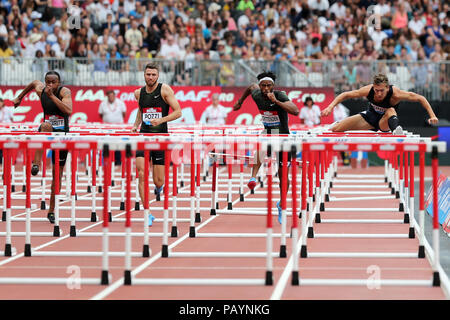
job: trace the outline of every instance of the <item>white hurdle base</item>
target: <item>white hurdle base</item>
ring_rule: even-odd
[[[39,218],[40,217],[36,217],[34,218],[30,218],[30,221],[43,222],[49,222],[48,218],[43,218],[45,217]],[[91,222],[91,219],[89,218],[75,218],[75,221],[78,222]],[[26,218],[22,217],[15,217],[11,218],[11,221],[15,222],[20,221],[26,221]],[[72,219],[70,218],[61,218],[60,216],[59,220],[60,222],[65,221],[72,221]]]
[[[357,211],[372,212],[399,212],[399,209],[397,208],[327,208],[326,207],[325,212],[348,212],[352,211],[353,212]]]
[[[409,238],[409,235],[405,233],[406,234],[343,234],[345,233],[339,234],[325,234],[315,233],[313,238]]]
[[[385,176],[381,174],[361,174],[363,175],[355,174],[341,174],[337,173],[337,177],[341,178],[384,178]]]
[[[158,279],[153,279],[149,278],[145,279],[144,278],[140,279],[132,278],[131,284],[136,285],[173,285],[177,286],[182,285],[202,285],[206,286],[217,285],[223,286],[222,285],[234,286],[232,285],[243,286],[247,285],[249,286],[256,285],[258,286],[267,284],[264,279],[219,279],[211,278],[207,279],[203,278],[179,279],[172,278]]]
[[[382,279],[378,280],[362,279],[303,279],[299,278],[299,286],[362,286],[398,286],[426,286],[433,287],[433,279],[425,280],[396,279]]]
[[[227,238],[231,238],[235,237],[240,238],[265,238],[267,237],[267,233],[198,233],[197,232],[196,237],[201,237],[205,238],[210,237]],[[280,237],[283,235],[280,233],[276,233],[271,235],[273,236],[271,237]],[[290,233],[285,233],[285,237],[290,237]]]
[[[77,232],[76,237],[101,237],[105,234],[102,232],[78,232],[78,229]],[[122,237],[126,236],[126,232],[108,232],[108,237]],[[142,232],[134,232],[130,233],[131,238],[132,237],[142,237],[146,235]],[[161,233],[150,233],[149,231],[148,236],[151,237],[161,237],[165,234]]]
[[[388,189],[390,188],[386,185],[344,185],[334,184],[333,182],[333,190],[334,188],[347,189],[371,189],[375,188],[380,189]]]
[[[53,232],[30,232],[30,236],[35,237],[54,237],[54,236]],[[26,236],[26,232],[12,232],[9,234],[13,237],[17,237],[22,236],[20,237]],[[0,232],[0,236],[6,236],[6,232]],[[62,230],[60,230],[60,235],[62,235]]]
[[[0,284],[30,284],[42,285],[46,284],[51,285],[64,285],[71,284],[76,285],[74,284],[87,285],[101,285],[101,278],[83,278],[74,280],[70,278],[29,278],[9,277],[7,278],[0,278]]]
[[[17,253],[17,251],[15,247],[11,247],[11,256],[15,256]],[[4,257],[5,256],[5,252],[4,251],[0,251],[0,257]]]
[[[346,201],[350,201],[369,200],[378,200],[395,199],[395,195],[387,195],[385,196],[375,196],[371,197],[367,196],[363,197],[348,197],[342,198],[330,197],[330,202]]]
[[[83,251],[33,251],[32,249],[32,256],[59,257],[102,257],[104,253],[103,252]],[[125,252],[108,252],[108,256],[113,257],[123,257],[125,256]],[[129,254],[133,257],[142,257],[142,252],[132,252]]]
[[[267,257],[267,252],[169,252],[169,257],[193,258],[212,258],[216,257],[221,258],[265,258]],[[272,257],[277,257],[281,254],[278,252],[272,252]]]
[[[380,223],[381,224],[404,224],[404,219],[325,219],[321,218],[321,223],[354,223],[354,224],[358,223],[365,224],[365,223],[372,224]]]
[[[367,252],[311,252],[313,253],[308,252],[307,255],[308,258],[418,258],[418,252],[404,253],[387,253],[379,252],[381,253]]]

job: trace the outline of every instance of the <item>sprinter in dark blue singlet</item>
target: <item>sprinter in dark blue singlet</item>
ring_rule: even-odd
[[[138,131],[140,126],[140,133],[168,133],[167,122],[175,120],[181,117],[181,108],[177,100],[171,87],[166,84],[158,83],[159,69],[157,64],[149,63],[144,70],[145,86],[139,89],[135,90],[135,97],[139,104],[139,108],[132,131],[134,133]],[[164,180],[164,174],[165,154],[164,150],[155,150],[150,152],[150,159],[153,164],[153,180],[155,184],[155,194],[159,194],[163,190]],[[141,201],[144,201],[144,150],[137,150],[136,155],[136,162],[139,178],[139,190]],[[150,215],[149,224],[151,225],[154,218]],[[169,114],[169,108],[172,108],[173,112]]]
[[[370,130],[387,132],[392,131],[393,134],[403,134],[403,130],[399,123],[397,115],[397,107],[402,100],[420,102],[430,116],[428,120],[429,124],[437,124],[438,120],[426,98],[418,94],[401,90],[389,84],[388,78],[383,74],[374,75],[373,83],[356,90],[344,92],[337,96],[329,106],[321,112],[321,116],[328,116],[332,111],[334,107],[346,99],[367,97],[368,101],[368,105],[367,110],[363,111],[356,115],[351,116],[333,125],[331,129],[334,132],[341,132],[353,130]]]
[[[23,98],[33,89],[40,98],[44,114],[44,121],[39,128],[39,132],[69,132],[69,117],[72,112],[72,104],[71,91],[66,87],[61,86],[60,75],[55,71],[48,71],[45,76],[45,84],[38,80],[31,82],[19,95],[14,101],[14,107],[19,106]],[[51,193],[49,211],[47,216],[50,222],[54,224],[54,212],[55,202],[54,181],[55,173],[53,168],[53,180],[51,188]],[[38,175],[42,157],[42,150],[36,150],[31,171],[31,175]],[[68,152],[67,150],[60,150],[60,164],[59,175],[61,180]],[[52,164],[54,165],[55,159],[55,155],[52,151]]]
[[[236,111],[240,109],[245,99],[251,94],[251,95],[259,110],[264,127],[263,134],[289,134],[288,119],[288,113],[297,116],[299,113],[299,109],[288,97],[284,91],[274,90],[276,75],[271,72],[263,72],[257,76],[258,84],[251,84],[244,92],[240,99],[234,105],[233,110]],[[256,185],[256,176],[261,164],[258,153],[255,162],[252,168],[252,176],[247,186],[252,190]],[[283,164],[282,161],[282,151],[278,155],[279,166],[278,171],[278,175],[280,182],[280,197],[281,195],[282,171]],[[279,215],[278,219],[281,224],[281,210],[280,201],[277,204]],[[290,161],[290,151],[288,154],[288,161]],[[289,178],[287,181],[287,188],[289,188]]]

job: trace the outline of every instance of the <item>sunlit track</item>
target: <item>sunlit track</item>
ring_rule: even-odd
[[[438,152],[445,152],[445,145],[412,135],[401,137],[378,135],[373,143],[363,136],[321,137],[325,129],[295,133],[291,137],[237,136],[224,140],[222,134],[188,131],[169,137],[128,137],[122,141],[100,133],[94,137],[76,135],[48,140],[42,134],[14,142],[0,140],[5,155],[3,189],[3,220],[0,224],[0,237],[6,241],[0,259],[0,288],[21,284],[20,293],[32,298],[39,286],[53,286],[43,299],[71,298],[98,299],[182,299],[187,287],[191,295],[183,299],[223,299],[231,295],[236,299],[293,299],[306,298],[317,299],[316,287],[323,288],[339,297],[344,286],[348,299],[361,294],[369,300],[379,295],[369,288],[367,269],[373,265],[383,272],[377,282],[388,299],[400,299],[398,287],[415,287],[409,298],[449,299],[449,281],[439,262],[439,247],[434,238],[431,247],[423,235],[423,200],[421,198],[419,222],[414,217],[414,188],[407,188],[416,182],[414,163],[400,164],[398,153],[422,155],[429,151],[436,160]],[[38,177],[31,178],[26,168],[32,152],[26,153],[24,170],[13,152],[38,149],[66,148],[70,151],[57,199],[55,226],[48,223],[45,210],[37,209],[50,195],[49,177],[41,187]],[[164,193],[157,197],[151,193],[149,206],[143,208],[137,189],[137,179],[133,151],[167,149]],[[336,157],[337,152],[359,150],[362,144],[364,150],[391,152],[393,156],[382,167],[371,169],[370,173],[360,169],[342,173]],[[266,154],[254,192],[247,188],[254,151]],[[67,288],[68,266],[76,266],[83,271],[79,279],[83,290],[75,291]],[[287,157],[283,157],[282,175],[290,179],[288,192],[286,184],[279,187],[278,162],[274,155],[280,151],[296,160],[287,168]],[[122,167],[114,167],[109,150],[122,150]],[[415,195],[424,194],[425,171],[421,159],[419,165],[420,190]],[[17,266],[37,265],[32,274]],[[281,203],[280,225],[276,204],[279,199]],[[150,228],[148,217],[150,212],[156,217]],[[152,185],[151,175],[144,177],[146,185]],[[11,193],[12,181],[16,191]]]

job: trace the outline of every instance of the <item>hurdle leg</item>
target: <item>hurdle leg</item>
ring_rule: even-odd
[[[180,187],[184,187],[184,161],[182,161],[180,167]]]
[[[216,209],[217,195],[216,191],[217,175],[217,165],[216,158],[214,155],[213,159],[212,174],[212,185],[211,183],[212,188],[211,203],[211,208],[210,215],[216,215]],[[215,150],[212,151],[215,153]]]
[[[408,152],[404,152],[404,180],[405,184],[404,193],[404,203],[405,209],[404,207],[405,212],[404,217],[404,223],[410,223],[410,209],[409,207],[410,203],[408,199],[409,195],[409,167],[409,156]]]
[[[97,182],[97,172],[96,168],[97,164],[97,150],[95,149],[91,151],[92,153],[91,157],[92,161],[92,165],[90,169],[92,177],[91,176],[92,186],[92,203],[91,218],[91,222],[95,222],[97,221],[96,208],[96,194],[97,190],[96,186]]]
[[[272,192],[273,184],[272,168],[271,163],[269,163],[268,172],[268,182],[267,189],[268,193],[267,200],[267,220],[266,224],[267,228],[266,244],[267,252],[266,265],[266,269],[265,285],[273,285],[273,267],[272,252],[273,248],[272,227],[272,210],[273,202],[272,198],[273,196]],[[267,152],[269,156],[269,162],[271,162],[271,146],[269,143]]]
[[[11,163],[12,157],[11,155],[12,151],[4,149],[4,180],[6,192],[6,197],[5,195],[6,203],[5,209],[6,211],[6,234],[5,245],[4,256],[12,256],[11,233],[11,190],[12,192],[11,184],[12,176],[11,178],[12,168]]]
[[[72,155],[69,151],[69,153],[67,156],[65,168],[64,168],[66,172],[65,177],[64,176],[62,177],[66,180],[65,189],[65,199],[68,200],[70,199],[71,181],[70,176],[71,168],[72,160],[71,162],[72,156]],[[62,185],[62,180],[61,178],[60,185],[61,187]]]
[[[15,192],[15,163],[13,163],[13,165],[11,167],[11,192]]]
[[[228,203],[227,208],[228,210],[232,210],[232,161],[231,159],[227,159],[228,173],[228,190],[227,201]]]
[[[31,150],[29,149],[24,150],[24,155],[26,166],[26,174],[24,171],[26,178],[26,206],[25,204],[26,210],[26,234],[25,241],[24,256],[31,256],[31,168],[32,164],[31,159]]]
[[[193,146],[191,143],[191,156],[190,173],[191,179],[190,184],[190,197],[191,195],[190,202],[190,226],[189,237],[194,237],[196,236],[195,227],[195,158]]]
[[[126,212],[125,235],[125,262],[124,281],[124,285],[132,285],[131,272],[131,182],[132,178],[131,169],[131,147],[128,143],[126,146],[126,208]]]
[[[174,161],[173,166],[173,176],[172,174],[173,179],[172,183],[173,187],[172,202],[173,202],[172,213],[172,222],[171,237],[178,237],[177,222],[177,191],[178,186],[177,181],[177,165]]]
[[[60,189],[60,185],[61,181],[60,176],[61,178],[60,171],[60,165],[59,161],[60,157],[60,150],[54,150],[55,154],[55,163],[53,167],[54,169],[53,174],[54,174],[53,178],[55,182],[54,187],[55,208],[54,212],[55,218],[53,236],[58,237],[60,236],[59,219],[59,211]]]
[[[196,189],[196,206],[195,221],[196,223],[200,223],[201,222],[200,203],[200,186],[201,180],[200,182],[201,170],[201,161],[200,152],[198,152],[199,157],[197,165],[197,175],[196,184],[197,182]]]
[[[425,218],[424,209],[425,211],[424,198],[424,187],[425,155],[425,151],[421,150],[419,154],[419,162],[420,168],[419,173],[420,177],[419,196],[419,226],[420,230],[419,237],[419,247],[418,258],[425,258],[425,245],[424,247],[425,237],[424,223]]]
[[[125,182],[122,176],[121,183],[121,197],[120,210],[125,210]]]
[[[432,181],[433,191],[432,196],[433,200],[433,226],[432,241],[434,253],[434,258],[432,262],[433,274],[433,286],[440,286],[440,277],[438,269],[439,265],[440,258],[439,245],[439,228],[438,191],[438,151],[437,146],[433,146],[431,155],[432,161]]]
[[[136,211],[140,210],[140,205],[139,205],[141,198],[140,200],[139,189],[139,178],[137,173],[136,172],[136,177],[135,181],[136,185],[135,190],[135,209]]]
[[[149,182],[149,161],[150,151],[145,149],[144,154],[144,198],[143,202],[144,212],[144,230],[143,253],[143,257],[150,257],[149,238]]]
[[[4,181],[3,190],[3,208],[2,217],[2,221],[6,221],[6,213],[7,203],[6,205],[7,200],[6,199],[7,187]],[[5,173],[5,169],[3,172]]]
[[[22,192],[26,192],[26,167],[24,164],[22,167]],[[24,158],[26,157],[24,154]]]
[[[410,205],[409,204],[410,214],[410,223],[409,234],[409,238],[415,238],[415,234],[414,225],[413,223],[415,219],[414,202],[414,188],[415,184],[414,179],[414,152],[411,151],[410,154],[410,197],[409,201]]]
[[[240,200],[241,202],[244,201],[243,184],[244,166],[242,159],[240,162],[240,188],[239,186]]]
[[[283,163],[281,175],[281,200],[280,198],[281,204],[282,212],[282,217],[280,245],[280,257],[284,258],[287,257],[286,248],[286,229],[287,231],[286,225],[287,221],[286,216],[287,189],[288,170],[287,165],[287,152],[282,150],[282,161]],[[295,215],[294,211],[292,214]]]
[[[72,154],[70,164],[71,162],[70,179],[66,174],[66,180],[71,180],[71,217],[70,236],[75,238],[76,234],[76,227],[75,210],[76,206],[75,202],[76,198],[76,171],[77,167],[76,165],[77,157],[77,153],[74,149],[70,152],[71,156]]]

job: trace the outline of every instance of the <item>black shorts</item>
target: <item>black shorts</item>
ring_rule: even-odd
[[[154,165],[164,165],[165,163],[165,150],[151,150],[149,160],[151,160]],[[145,157],[144,152],[144,150],[137,150],[136,153],[136,158],[141,157]]]
[[[59,155],[59,163],[60,167],[64,167],[65,165],[68,153],[68,150],[60,150]],[[55,162],[55,153],[53,149],[52,151],[52,163],[54,166]],[[66,132],[65,130],[59,129],[54,129],[54,127],[52,132]],[[38,130],[39,132],[41,131],[41,127],[40,126]]]
[[[366,110],[359,113],[367,123],[374,127],[373,131],[382,131],[379,127],[379,122],[383,116],[383,114],[380,114],[369,108],[369,109]],[[386,131],[389,132],[391,131]]]

